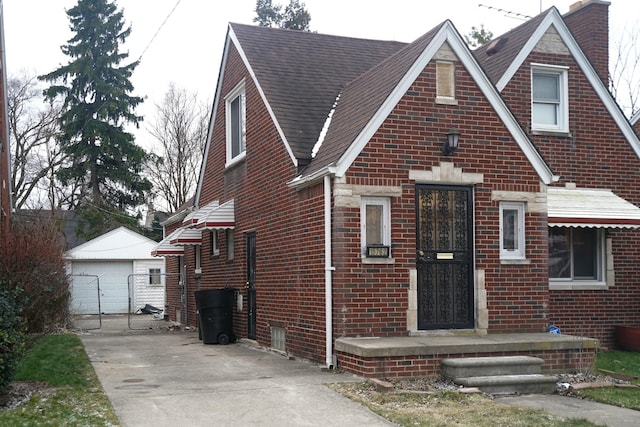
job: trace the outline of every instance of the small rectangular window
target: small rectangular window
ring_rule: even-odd
[[[218,229],[214,229],[210,231],[210,256],[218,256],[219,254],[219,246]]]
[[[560,67],[534,67],[532,70],[532,129],[537,130],[545,131],[568,132],[568,105],[567,72],[566,68]]]
[[[525,250],[524,203],[514,202],[504,202],[500,204],[500,255],[501,259],[525,259]]]
[[[436,102],[450,102],[455,100],[455,63],[439,61],[436,64]]]
[[[366,257],[367,247],[378,247],[383,246],[390,247],[391,238],[390,233],[390,200],[387,198],[373,198],[363,197],[361,204],[361,237],[362,255]]]
[[[160,285],[162,284],[161,277],[161,269],[159,268],[149,268],[149,284],[152,285]]]
[[[196,245],[194,246],[195,264],[195,269],[200,269],[201,267],[201,247],[200,245]]]

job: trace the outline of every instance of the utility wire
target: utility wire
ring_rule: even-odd
[[[533,17],[527,15],[503,9],[485,5],[481,4],[477,6],[486,8],[490,10],[495,10],[499,12],[504,12],[505,16],[517,19],[523,20],[527,20],[532,18]]]
[[[138,63],[139,62],[141,61],[143,56],[154,41],[157,36],[166,23],[182,0],[178,0],[163,22],[160,25],[151,39],[147,45],[143,50],[138,59]]]

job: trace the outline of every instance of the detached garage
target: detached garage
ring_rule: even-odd
[[[122,314],[135,311],[147,304],[163,309],[165,300],[164,260],[149,255],[158,243],[124,227],[120,227],[68,251],[66,257],[68,271],[71,277],[71,313],[76,314]]]

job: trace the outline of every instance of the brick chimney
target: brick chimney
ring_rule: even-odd
[[[610,2],[602,0],[579,0],[570,6],[570,11],[562,17],[576,40],[594,67],[599,76],[607,87],[609,83],[609,21],[608,12]]]

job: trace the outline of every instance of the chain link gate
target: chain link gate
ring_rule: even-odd
[[[167,313],[165,313],[166,289],[166,278],[171,277],[180,278],[180,273],[146,273],[144,274],[130,274],[128,277],[128,297],[129,301],[128,318],[128,325],[129,329],[135,330],[158,329],[169,325]]]
[[[70,311],[71,311],[72,323],[75,328],[82,330],[93,330],[102,328],[102,318],[99,275],[83,274],[71,274],[71,293],[72,297]]]

